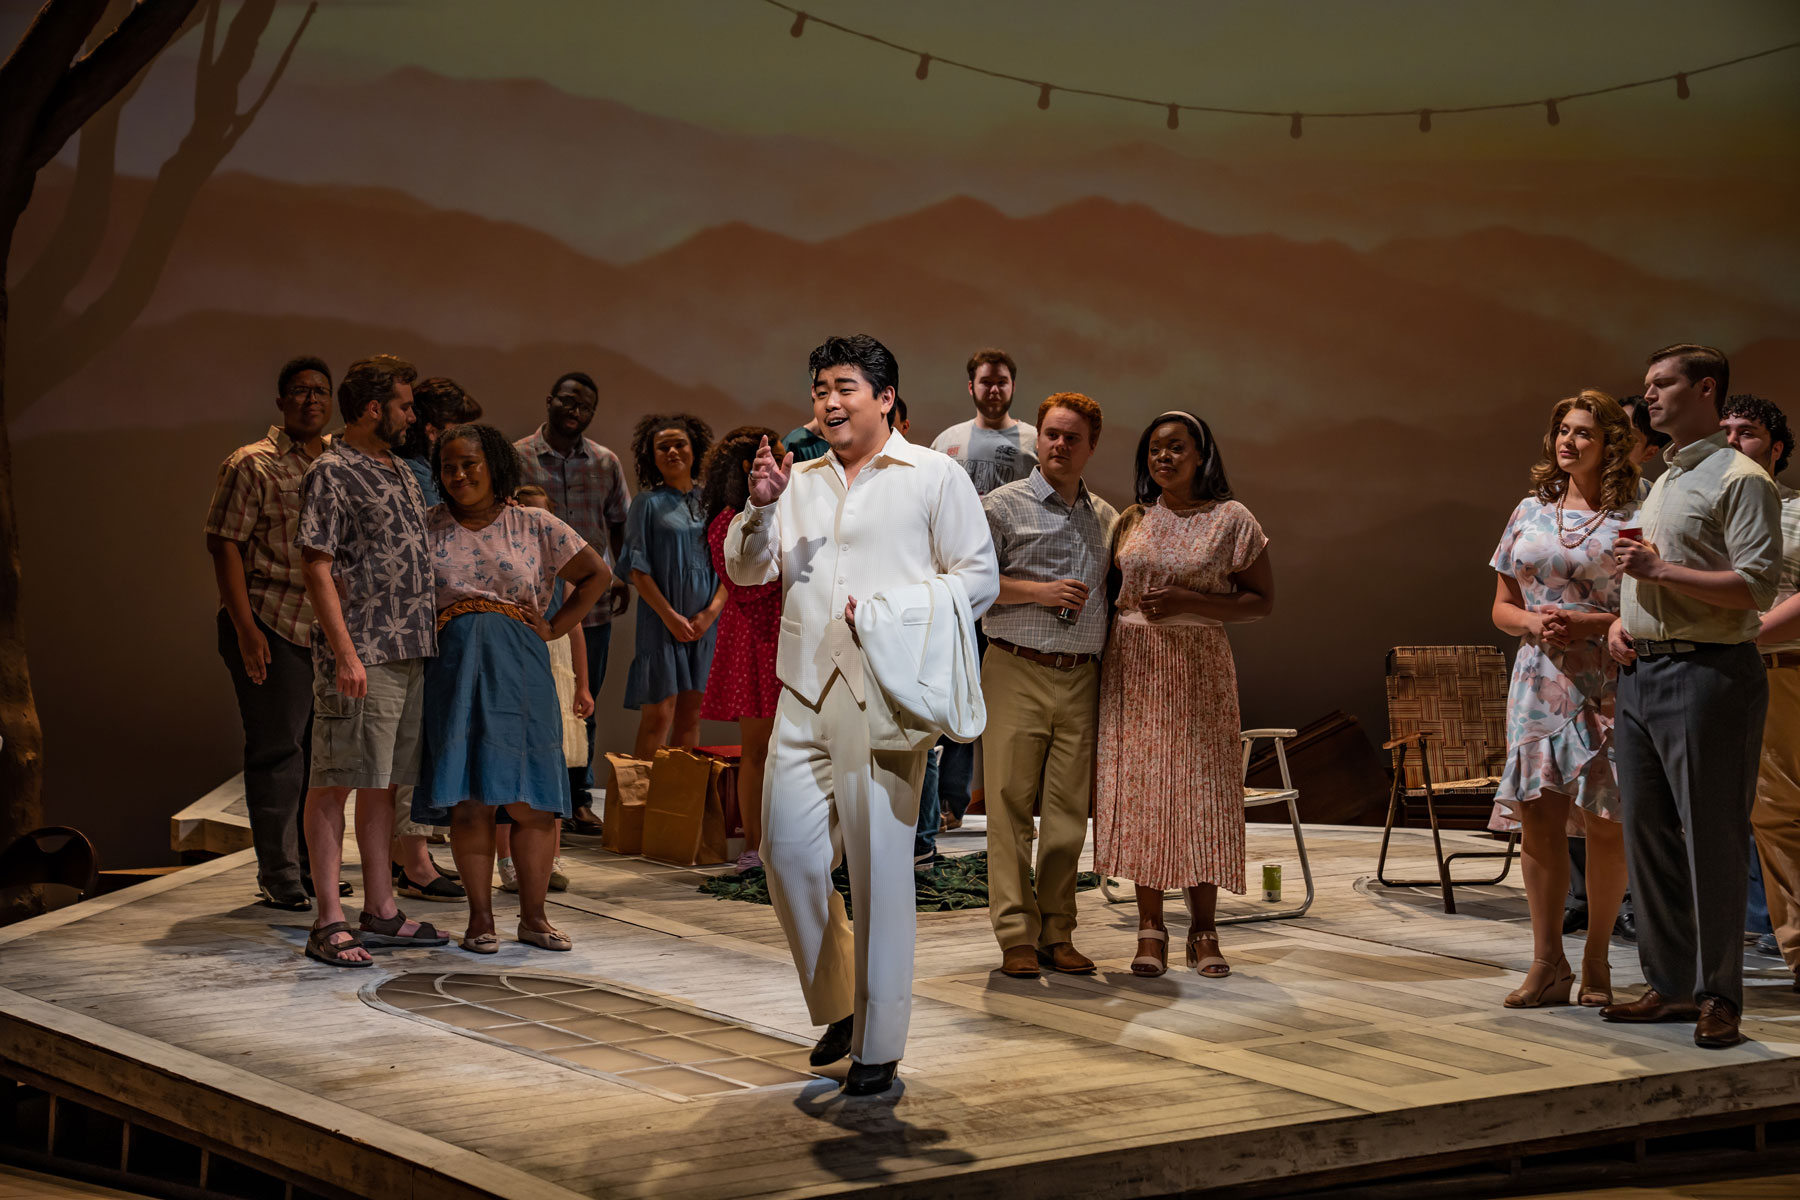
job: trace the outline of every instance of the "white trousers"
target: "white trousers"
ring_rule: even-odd
[[[865,713],[839,675],[833,677],[816,711],[791,690],[783,689],[776,714],[765,784],[761,851],[774,907],[790,946],[813,1023],[825,1025],[855,1013],[852,1058],[877,1065],[903,1057],[911,1010],[916,918],[912,847],[928,751],[872,751]],[[853,931],[830,875],[839,861],[847,863],[856,918]]]

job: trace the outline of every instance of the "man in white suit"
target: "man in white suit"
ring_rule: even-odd
[[[853,631],[857,597],[947,574],[958,577],[978,618],[998,595],[998,569],[982,505],[966,473],[949,457],[908,442],[890,427],[899,374],[893,355],[871,336],[831,337],[810,357],[815,417],[831,452],[796,466],[790,453],[779,463],[765,440],[755,460],[748,505],[733,521],[725,543],[726,570],[743,587],[781,579],[784,597],[776,672],[783,683],[765,781],[763,855],[775,909],[786,933],[813,1021],[828,1026],[811,1056],[815,1066],[852,1056],[844,1092],[863,1096],[887,1089],[903,1053],[910,1018],[915,914],[912,842],[927,751],[872,750],[866,712],[872,687]],[[856,915],[854,934],[829,876],[837,860],[847,861]]]

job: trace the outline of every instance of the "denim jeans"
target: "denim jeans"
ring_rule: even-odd
[[[915,859],[935,853],[941,818],[938,787],[940,774],[940,749],[934,746],[928,754],[927,766],[922,785],[918,821],[915,832],[914,851]]]
[[[1761,935],[1774,933],[1766,897],[1759,855],[1753,840],[1750,850],[1746,921],[1746,932]]]

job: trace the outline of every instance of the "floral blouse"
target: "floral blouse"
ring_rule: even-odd
[[[462,599],[479,598],[512,604],[543,616],[550,611],[556,574],[586,545],[573,528],[547,511],[508,505],[490,525],[475,531],[461,525],[444,504],[430,508],[427,524],[436,579],[436,607],[440,613]]]

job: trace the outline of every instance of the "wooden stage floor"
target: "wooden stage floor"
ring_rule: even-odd
[[[1800,1001],[1775,961],[1752,957],[1745,1046],[1715,1053],[1693,1047],[1690,1026],[1611,1027],[1583,1009],[1503,1010],[1530,957],[1516,867],[1507,885],[1459,891],[1460,914],[1446,917],[1431,894],[1369,888],[1379,831],[1314,826],[1308,833],[1320,898],[1306,919],[1226,928],[1233,976],[1215,982],[1179,969],[1149,982],[1129,976],[1134,912],[1083,892],[1078,945],[1102,964],[1095,978],[1004,979],[985,910],[920,916],[914,1017],[901,1088],[885,1097],[848,1101],[827,1078],[692,1094],[710,1066],[631,1076],[601,1047],[573,1066],[544,1047],[551,1003],[492,1016],[468,1004],[387,1001],[437,984],[398,983],[372,1004],[364,993],[401,976],[503,974],[528,993],[600,984],[639,1004],[673,1004],[691,1031],[748,1025],[766,1078],[786,1077],[814,1036],[772,910],[697,894],[704,873],[611,855],[570,837],[571,891],[552,899],[576,950],[555,955],[513,942],[503,895],[501,954],[482,958],[451,949],[379,951],[376,969],[349,972],[301,956],[307,917],[257,906],[247,850],[0,931],[0,1056],[7,1069],[82,1090],[353,1194],[387,1197],[752,1196],[1156,1196],[1192,1189],[1312,1184],[1380,1167],[1703,1118],[1794,1107],[1800,1094]],[[1283,861],[1289,888],[1300,886],[1290,838],[1280,827],[1251,825],[1250,862]],[[694,1032],[660,1039],[675,1062],[722,1056]],[[1613,943],[1614,983],[1629,993],[1640,983],[1631,946]],[[412,914],[460,931],[461,906],[410,902]],[[1425,835],[1404,833],[1399,870],[1424,869]],[[974,829],[945,836],[951,853],[982,847]],[[1171,908],[1171,943],[1178,955],[1186,921]],[[582,1028],[619,1027],[586,1015]]]

